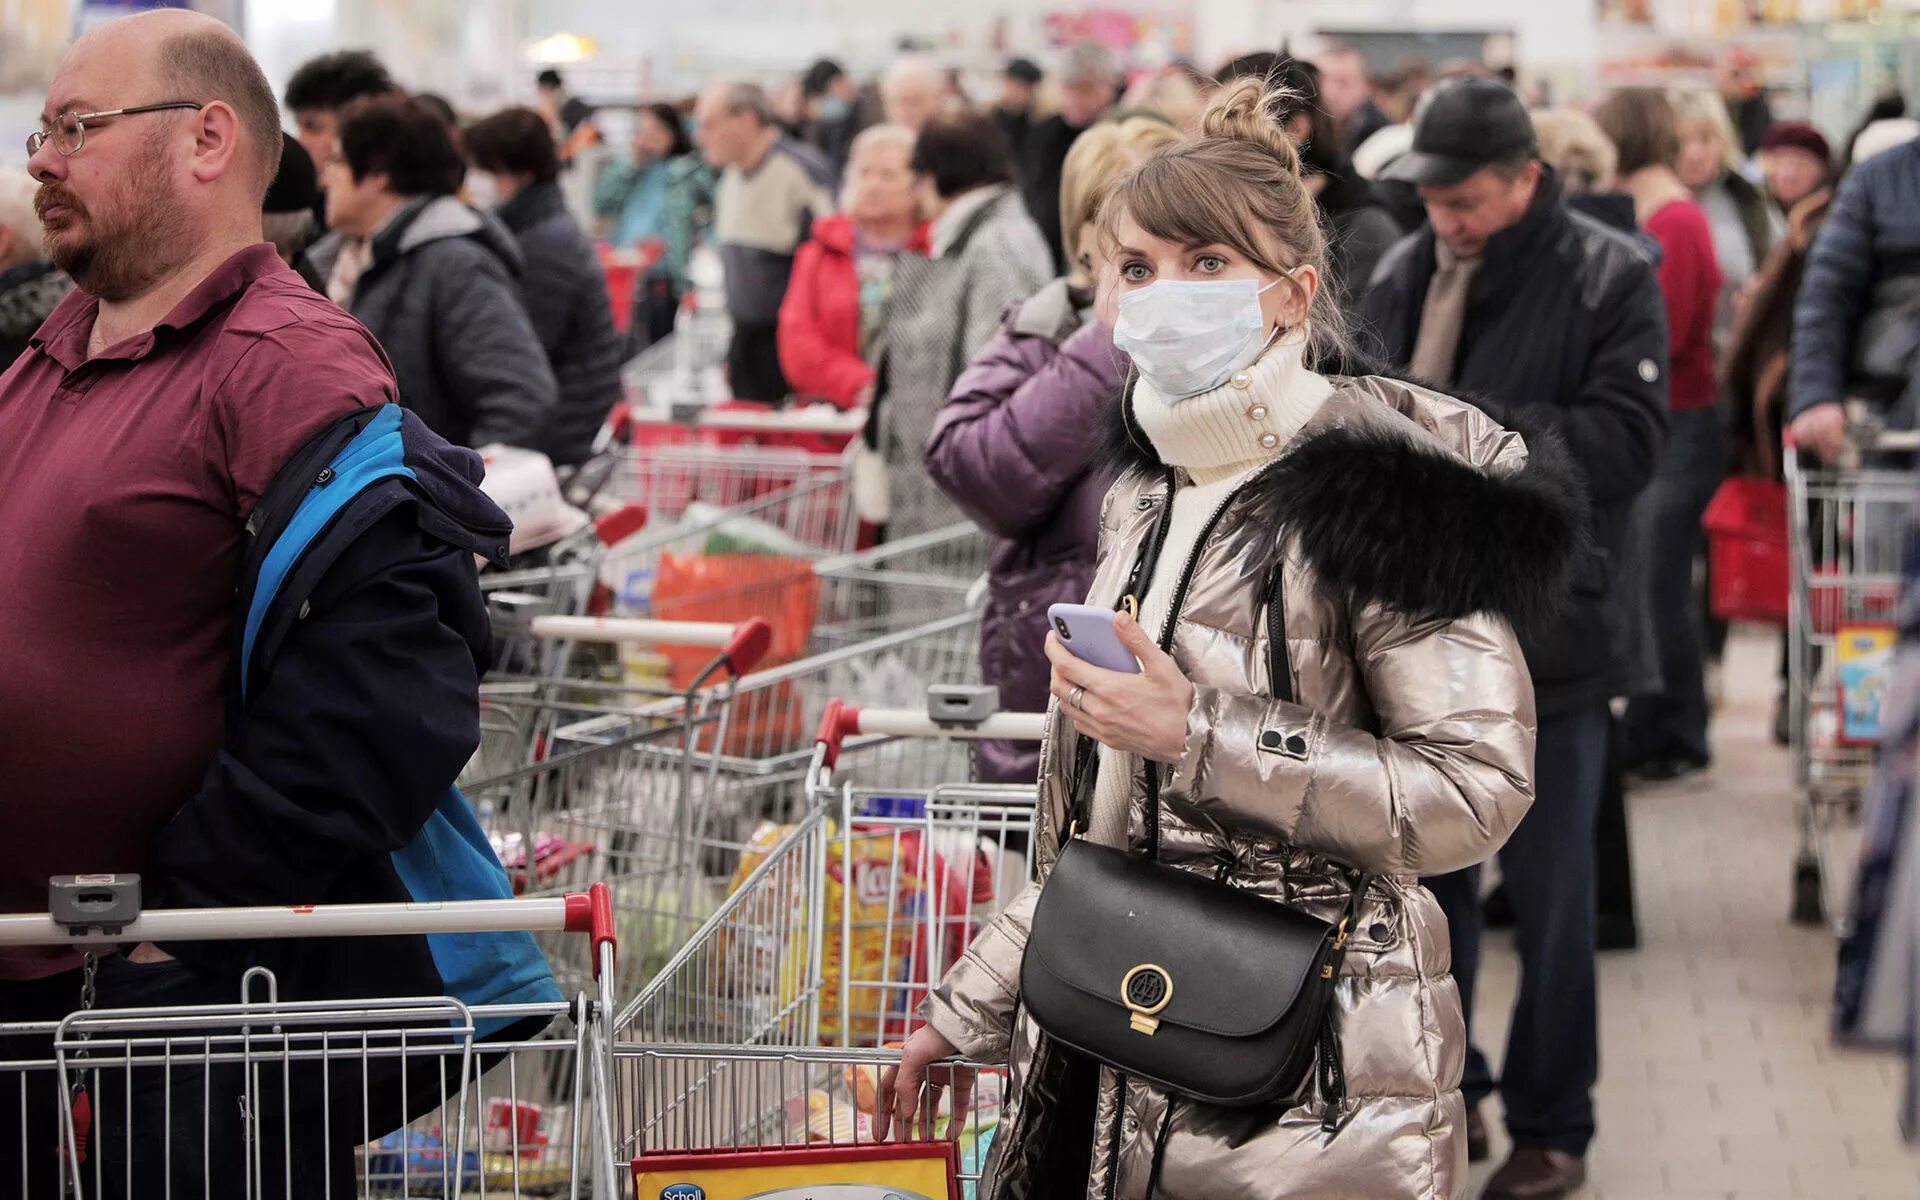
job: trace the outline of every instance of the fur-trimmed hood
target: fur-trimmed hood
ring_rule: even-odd
[[[1322,585],[1362,603],[1378,602],[1411,615],[1450,620],[1478,613],[1497,613],[1522,630],[1536,627],[1559,610],[1587,544],[1587,491],[1559,436],[1548,428],[1510,419],[1504,427],[1473,404],[1385,374],[1329,376],[1335,392],[1281,456],[1250,482],[1239,536],[1262,536],[1271,529],[1291,534]],[[1167,470],[1132,418],[1130,388],[1109,405],[1105,431],[1105,456],[1120,473],[1162,474]]]

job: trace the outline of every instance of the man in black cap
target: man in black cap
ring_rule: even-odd
[[[1043,77],[1041,70],[1032,60],[1022,57],[1008,59],[1001,76],[1001,93],[990,111],[1006,138],[1016,164],[1024,160],[1028,132],[1031,128],[1037,88]]]
[[[1620,670],[1613,634],[1631,607],[1616,593],[1613,567],[1628,507],[1651,477],[1664,436],[1668,350],[1664,308],[1651,262],[1637,244],[1567,207],[1557,175],[1539,160],[1532,125],[1520,99],[1496,79],[1459,77],[1434,86],[1415,109],[1413,146],[1386,173],[1416,186],[1430,221],[1384,256],[1359,314],[1364,343],[1393,364],[1475,402],[1531,440],[1558,436],[1584,469],[1592,539],[1562,610],[1521,633],[1535,687],[1538,724],[1536,801],[1501,853],[1501,867],[1515,914],[1521,981],[1499,1088],[1515,1151],[1483,1193],[1490,1200],[1567,1196],[1581,1185],[1594,1123],[1591,1093],[1598,1062],[1595,965],[1595,822],[1603,779],[1609,704]],[[1454,972],[1469,1019],[1482,925],[1477,868],[1427,881],[1450,921]],[[1494,1090],[1485,1056],[1470,1048],[1465,1074],[1470,1156],[1484,1159],[1489,1147],[1476,1105]]]

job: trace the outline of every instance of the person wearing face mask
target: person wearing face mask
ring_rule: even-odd
[[[815,219],[811,239],[799,248],[778,321],[779,362],[796,396],[822,398],[844,411],[871,404],[875,374],[871,365],[890,305],[894,273],[902,255],[927,253],[927,229],[919,222],[909,162],[915,139],[904,127],[883,124],[870,127],[854,139],[843,196],[845,211]]]
[[[1049,604],[1081,601],[1091,581],[1097,548],[1100,508],[1112,475],[1097,459],[1099,417],[1121,384],[1126,358],[1114,347],[1112,326],[1094,311],[1094,285],[1101,241],[1094,224],[1099,197],[1112,181],[1163,146],[1180,141],[1179,129],[1153,116],[1098,123],[1078,138],[1063,165],[1060,226],[1071,233],[1064,248],[1075,269],[1009,309],[999,333],[969,361],[937,419],[924,456],[931,479],[994,539],[980,643],[982,680],[998,688],[1003,709],[1035,712],[1047,704],[1048,667],[1032,650],[1047,636]],[[1039,752],[1032,743],[989,741],[980,744],[980,777],[991,782],[1032,782]]]
[[[903,1132],[953,1084],[955,1108],[971,1103],[971,1078],[931,1064],[950,1054],[1013,1066],[980,1192],[981,1200],[1351,1196],[1451,1200],[1466,1184],[1460,1069],[1466,1038],[1439,909],[1418,876],[1474,865],[1496,850],[1529,807],[1534,767],[1534,698],[1513,624],[1557,603],[1584,512],[1552,434],[1522,437],[1461,400],[1390,378],[1326,373],[1343,355],[1340,315],[1324,285],[1328,252],[1296,150],[1273,116],[1285,100],[1253,78],[1221,91],[1202,116],[1198,136],[1163,149],[1115,184],[1098,211],[1115,345],[1132,358],[1129,386],[1108,410],[1109,442],[1123,470],[1105,505],[1089,605],[1120,609],[1115,632],[1142,669],[1132,674],[1091,667],[1048,636],[1052,697],[1035,814],[1041,878],[976,939],[921,1010],[927,1020],[882,1083],[882,1132]],[[1048,892],[1081,837],[1332,924],[1347,914],[1352,939],[1331,978],[1333,1020],[1317,1035],[1323,1070],[1287,1098],[1252,1108],[1204,1102],[1080,1054],[1034,1015],[1035,946],[1062,944]],[[1255,995],[1279,967],[1264,955],[1239,962],[1219,952],[1222,929],[1200,921],[1183,953],[1219,968],[1172,977],[1160,1023],[1253,1021],[1223,997]],[[1121,939],[1116,929],[1086,928],[1080,940]]]
[[[468,156],[495,199],[494,215],[515,238],[526,267],[520,284],[526,309],[558,385],[558,401],[540,434],[530,444],[562,467],[584,462],[606,414],[620,395],[621,338],[614,325],[605,279],[592,243],[567,209],[559,184],[560,164],[545,118],[530,108],[509,108],[476,122],[464,135]]]

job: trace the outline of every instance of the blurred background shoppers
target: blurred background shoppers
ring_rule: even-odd
[[[1375,133],[1392,122],[1374,101],[1374,86],[1365,55],[1354,47],[1336,44],[1323,51],[1314,61],[1319,81],[1320,105],[1332,122],[1332,130],[1341,152],[1348,155]]]
[[[315,240],[316,221],[313,207],[322,200],[315,164],[297,139],[283,133],[283,146],[277,173],[263,200],[263,235],[272,243],[282,259],[302,275],[316,291],[325,292],[325,282],[312,267],[305,253]]]
[[[1761,144],[1767,192],[1781,215],[1788,213],[1804,199],[1830,184],[1834,175],[1830,146],[1825,137],[1811,124],[1804,122],[1780,122],[1769,128]]]
[[[816,218],[811,239],[799,248],[779,317],[778,344],[781,367],[795,396],[822,398],[842,410],[865,408],[872,403],[875,373],[871,364],[884,328],[900,257],[928,253],[927,231],[921,223],[910,162],[916,137],[903,127],[883,124],[869,127],[854,139],[843,189],[844,211]]]
[[[1617,148],[1620,180],[1633,196],[1638,220],[1661,244],[1658,276],[1668,322],[1668,437],[1647,494],[1651,609],[1659,652],[1661,687],[1657,694],[1635,697],[1629,705],[1625,729],[1629,769],[1654,782],[1673,779],[1705,768],[1710,761],[1703,633],[1694,585],[1696,559],[1703,547],[1701,517],[1724,476],[1727,451],[1725,419],[1719,405],[1711,335],[1722,282],[1705,214],[1675,171],[1681,147],[1677,118],[1665,95],[1656,89],[1630,88],[1613,93],[1595,110],[1595,118]]]
[[[369,50],[343,50],[319,56],[302,64],[289,78],[284,93],[285,105],[294,118],[298,139],[318,168],[325,168],[333,153],[338,134],[339,112],[362,98],[399,94],[400,89],[379,59]]]
[[[1326,282],[1343,313],[1352,316],[1364,296],[1374,270],[1385,251],[1402,236],[1403,231],[1369,183],[1355,172],[1331,114],[1324,108],[1320,73],[1313,64],[1287,57],[1267,76],[1294,96],[1282,126],[1300,151],[1307,185],[1328,233],[1330,278]],[[1337,56],[1335,61],[1349,70],[1349,59]]]
[[[1654,473],[1663,436],[1667,350],[1663,308],[1652,266],[1631,241],[1569,212],[1557,173],[1540,162],[1532,125],[1519,98],[1496,80],[1463,77],[1437,84],[1420,103],[1412,148],[1388,172],[1418,187],[1431,223],[1396,245],[1382,261],[1360,315],[1376,351],[1417,376],[1474,395],[1505,423],[1556,430],[1585,474],[1593,546],[1575,572],[1575,597],[1558,616],[1522,634],[1540,713],[1535,804],[1500,854],[1502,874],[1514,908],[1521,981],[1499,1083],[1513,1153],[1487,1186],[1490,1200],[1564,1196],[1581,1186],[1594,1125],[1592,1090],[1598,1068],[1595,906],[1595,823],[1605,772],[1609,701],[1619,678],[1616,632],[1627,611],[1614,572],[1629,506]],[[1428,881],[1448,916],[1455,974],[1470,1015],[1482,926],[1477,868]],[[1484,1158],[1489,1145],[1479,1105],[1495,1088],[1489,1063],[1476,1046],[1469,1053],[1465,1079],[1471,1154]]]
[[[928,124],[917,137],[910,163],[922,214],[931,219],[929,261],[901,260],[895,272],[879,362],[876,403],[866,438],[885,468],[884,522],[890,538],[922,533],[964,518],[928,477],[922,459],[935,420],[965,362],[996,333],[1007,308],[1035,292],[1048,278],[1052,256],[1022,204],[1004,139],[992,118],[977,116]]]
[[[1616,148],[1589,114],[1573,108],[1536,110],[1532,114],[1541,160],[1559,174],[1569,209],[1591,217],[1632,238],[1656,266],[1662,252],[1658,241],[1639,227],[1632,194],[1618,189]],[[1608,746],[1596,826],[1596,945],[1599,950],[1626,950],[1640,943],[1627,815],[1624,722],[1610,710]],[[1643,532],[1651,522],[1649,494],[1645,489],[1633,500],[1612,572],[1618,607],[1614,653],[1616,672],[1610,695],[1619,700],[1658,692],[1661,684],[1658,641],[1653,626],[1649,590],[1650,538]],[[1512,927],[1512,902],[1502,887],[1489,897],[1486,906],[1488,927]]]
[[[790,389],[779,363],[777,322],[798,247],[810,233],[814,218],[834,210],[832,168],[815,148],[781,133],[765,90],[756,84],[724,79],[712,83],[702,92],[695,117],[700,148],[707,162],[722,172],[715,193],[713,238],[724,266],[726,303],[734,326],[726,363],[735,397],[774,406],[784,403]]]
[[[923,56],[907,55],[894,60],[880,77],[878,88],[884,122],[905,127],[917,135],[926,124],[940,115],[944,107],[947,76],[936,62]]]
[[[1024,161],[1027,135],[1034,121],[1038,89],[1043,78],[1042,70],[1031,59],[1015,57],[1008,60],[1000,75],[1000,92],[990,111],[1007,142],[1011,156],[1016,163]]]
[[[1735,300],[1767,256],[1783,228],[1782,217],[1763,190],[1747,177],[1748,163],[1721,95],[1710,88],[1677,88],[1669,94],[1680,130],[1681,150],[1674,169],[1705,213],[1712,233],[1715,257],[1723,277],[1722,293],[1716,308],[1714,339],[1716,354],[1724,349],[1735,315]]]
[[[1902,429],[1917,427],[1915,328],[1920,322],[1920,204],[1920,143],[1909,142],[1857,164],[1842,181],[1812,246],[1795,306],[1788,388],[1789,427],[1797,444],[1826,462],[1837,460],[1846,441],[1846,401],[1857,401],[1870,418]]]
[[[465,140],[473,167],[493,177],[496,217],[517,240],[524,264],[522,290],[528,314],[557,382],[558,402],[545,427],[531,444],[559,466],[573,466],[588,458],[596,433],[621,392],[622,341],[614,326],[604,276],[592,242],[567,210],[558,183],[560,162],[543,118],[530,108],[511,108],[490,116],[469,127]]]
[[[803,106],[801,136],[825,155],[836,173],[842,173],[847,165],[853,139],[868,122],[861,110],[859,89],[841,65],[833,59],[819,59],[799,79]]]
[[[658,243],[662,255],[637,282],[629,319],[628,349],[635,352],[669,335],[681,300],[689,289],[688,269],[693,251],[707,236],[713,222],[714,172],[695,150],[678,110],[671,104],[656,102],[642,105],[635,113],[630,159],[607,164],[595,184],[592,199],[595,216],[607,223],[607,239],[616,250],[633,251],[648,243]]]
[[[1100,43],[1082,42],[1067,49],[1053,78],[1058,90],[1058,111],[1033,123],[1027,134],[1017,171],[1027,209],[1051,252],[1053,273],[1065,271],[1067,263],[1061,258],[1062,232],[1059,228],[1061,177],[1064,160],[1077,137],[1112,108],[1125,78],[1112,51]]]
[[[940,413],[926,448],[926,469],[945,494],[994,538],[989,571],[989,596],[980,631],[981,678],[999,689],[1001,706],[1010,711],[1041,711],[1047,704],[1048,669],[1031,648],[1047,639],[1049,604],[1083,602],[1093,573],[1102,502],[1111,479],[1095,455],[1103,414],[1123,382],[1127,358],[1113,346],[1112,329],[1095,311],[1095,287],[1107,254],[1094,223],[1098,202],[1111,183],[1158,149],[1181,140],[1180,132],[1164,121],[1142,116],[1096,124],[1076,140],[1063,166],[1060,223],[1068,232],[1063,250],[1073,269],[1009,311],[997,336],[973,356]],[[981,778],[999,782],[1031,781],[1035,775],[1039,748],[1031,743],[991,742],[981,745]]]
[[[0,173],[0,372],[4,372],[27,347],[27,343],[42,322],[74,286],[72,280],[48,259],[42,244],[42,227],[34,205],[36,183],[26,172]]]
[[[339,114],[339,138],[323,177],[332,232],[311,250],[314,266],[328,281],[328,294],[373,332],[392,361],[402,401],[439,434],[455,444],[536,446],[547,428],[557,402],[557,386],[546,355],[530,323],[519,288],[525,265],[513,237],[497,222],[454,197],[466,171],[438,114],[398,95],[360,101]],[[365,262],[345,281],[337,269],[350,244],[367,246]]]

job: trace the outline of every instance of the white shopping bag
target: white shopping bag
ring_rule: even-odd
[[[480,489],[507,513],[514,523],[509,552],[516,554],[547,545],[586,526],[587,514],[564,501],[551,460],[543,453],[523,448],[494,444],[480,450],[487,470]]]

